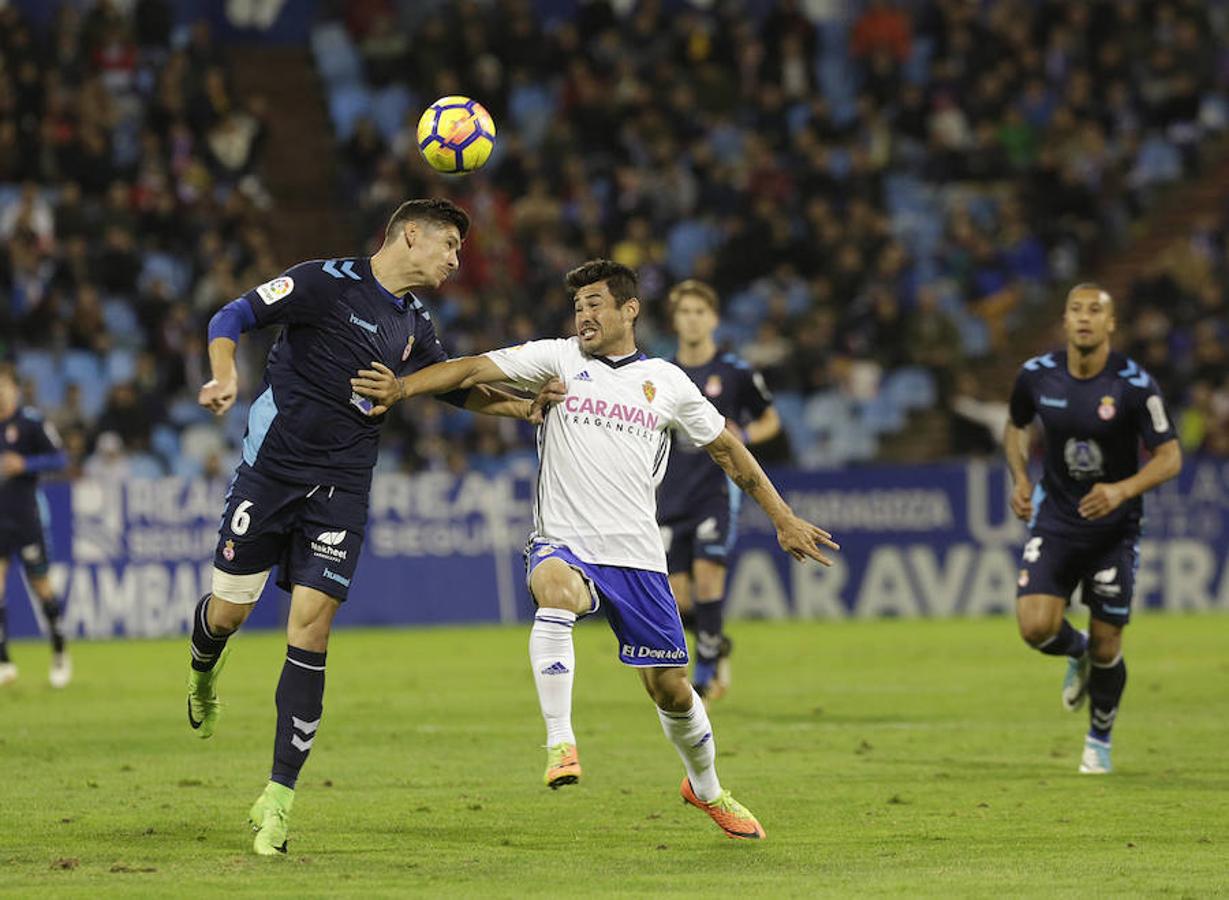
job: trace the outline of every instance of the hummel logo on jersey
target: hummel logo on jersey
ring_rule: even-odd
[[[362,319],[351,313],[349,320],[351,324],[357,325],[372,334],[376,334],[378,330],[378,326]]]
[[[1068,407],[1068,402],[1066,398],[1053,398],[1042,395],[1039,400],[1040,405],[1055,408],[1064,409]]]
[[[559,661],[556,661],[549,666],[541,670],[541,674],[548,675],[557,675],[566,674],[570,671],[566,665]]]
[[[587,370],[583,370],[575,376],[575,380],[591,382],[593,380]]]
[[[347,530],[332,532],[323,532],[319,534],[316,540],[323,544],[334,546],[341,543],[346,538]]]

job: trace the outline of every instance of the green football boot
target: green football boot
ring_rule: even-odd
[[[249,821],[255,833],[253,848],[258,855],[269,856],[287,853],[288,824],[287,820],[294,798],[294,790],[283,785],[270,781],[249,811]]]
[[[221,708],[221,703],[217,696],[216,686],[229,654],[229,648],[225,648],[212,670],[200,672],[190,666],[188,679],[187,712],[189,724],[197,733],[200,738],[207,739],[213,735]]]

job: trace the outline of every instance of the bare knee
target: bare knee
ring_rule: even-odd
[[[1025,642],[1035,648],[1041,646],[1058,634],[1061,627],[1065,610],[1065,602],[1062,598],[1039,595],[1031,595],[1020,598],[1017,602],[1017,621],[1020,635]]]
[[[694,696],[692,687],[686,676],[686,669],[679,667],[646,669],[641,672],[646,691],[658,707],[669,712],[684,712],[691,708]]]
[[[207,620],[210,630],[216,634],[230,634],[237,630],[250,614],[254,604],[244,604],[232,603],[212,593],[207,609]]]
[[[588,613],[592,607],[592,599],[588,586],[581,574],[560,559],[546,559],[534,569],[530,579],[530,588],[538,607],[567,610],[579,616]]]

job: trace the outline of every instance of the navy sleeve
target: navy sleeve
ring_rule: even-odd
[[[1146,386],[1141,389],[1130,391],[1131,412],[1141,439],[1150,451],[1162,444],[1177,437],[1158,386],[1154,379],[1142,372],[1146,379]]]
[[[1036,407],[1026,370],[1021,369],[1015,382],[1009,401],[1009,410],[1012,423],[1018,428],[1024,428],[1032,422],[1036,414]]]
[[[328,278],[323,272],[321,260],[299,263],[280,276],[249,291],[243,295],[254,317],[256,328],[276,324],[300,324],[318,321],[339,286],[344,287],[346,282]]]
[[[758,419],[771,407],[773,398],[760,372],[747,367],[739,369],[742,383],[740,392],[742,400],[743,409],[749,419]]]

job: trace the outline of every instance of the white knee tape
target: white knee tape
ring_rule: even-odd
[[[258,599],[267,581],[271,570],[266,570],[260,573],[241,575],[231,574],[214,567],[212,578],[212,593],[221,599],[236,604],[253,604]]]

